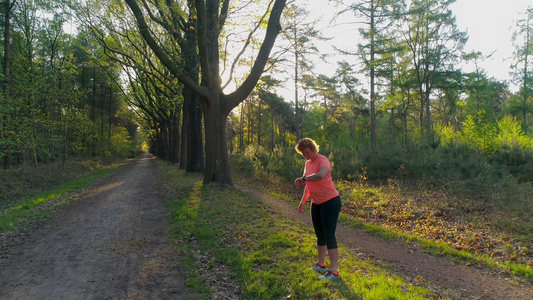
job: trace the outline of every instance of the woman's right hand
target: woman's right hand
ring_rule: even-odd
[[[301,211],[299,212],[303,214],[304,212],[305,203],[302,201],[301,201],[298,206],[298,210]]]

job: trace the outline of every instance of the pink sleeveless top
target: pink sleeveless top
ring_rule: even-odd
[[[312,162],[311,160],[307,160],[305,166],[304,175],[307,176],[318,172],[322,166],[328,167],[328,172],[326,176],[322,179],[318,181],[306,181],[306,188],[309,192],[312,199],[312,203],[317,204],[321,204],[338,196],[339,194],[335,187],[334,183],[331,176],[331,165],[329,161],[325,156],[318,154],[317,158]]]

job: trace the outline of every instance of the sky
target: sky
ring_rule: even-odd
[[[452,9],[457,19],[457,24],[460,30],[466,31],[469,36],[469,40],[466,45],[465,50],[473,50],[480,51],[487,55],[494,52],[492,57],[483,62],[482,66],[487,72],[489,76],[502,80],[506,80],[510,79],[509,73],[514,47],[512,40],[512,34],[516,29],[516,21],[525,18],[525,12],[529,6],[533,7],[533,1],[529,0],[458,0],[453,4]]]
[[[517,20],[525,17],[524,13],[529,6],[533,7],[533,0],[458,0],[450,7],[456,17],[458,28],[468,33],[469,39],[465,47],[465,51],[479,51],[486,55],[493,54],[488,59],[479,63],[480,67],[486,71],[489,77],[493,77],[499,80],[510,80],[509,72],[514,48],[512,41],[512,35]],[[331,44],[342,48],[350,46],[353,50],[357,42],[356,31],[350,28],[354,25],[342,25],[354,20],[353,14],[348,13],[336,19],[337,27],[322,21],[325,35],[334,37],[329,43],[329,50],[324,51],[331,51]],[[324,0],[308,0],[309,8],[313,11],[317,11],[322,20],[331,20],[334,9],[329,7]],[[329,69],[337,69],[333,59],[316,67],[320,73],[323,69],[327,74]],[[462,66],[464,71],[471,71],[475,67],[471,64]],[[515,91],[516,87],[510,86]]]

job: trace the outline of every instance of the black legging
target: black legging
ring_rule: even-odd
[[[317,239],[317,245],[322,246],[327,245],[327,249],[333,249],[337,248],[337,244],[335,234],[338,217],[341,209],[342,203],[340,196],[338,196],[318,205],[312,203],[311,210],[312,221]]]

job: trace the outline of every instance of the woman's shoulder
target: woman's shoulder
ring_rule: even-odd
[[[325,156],[321,154],[318,154],[317,161],[324,162],[328,162],[329,164],[329,159]]]

